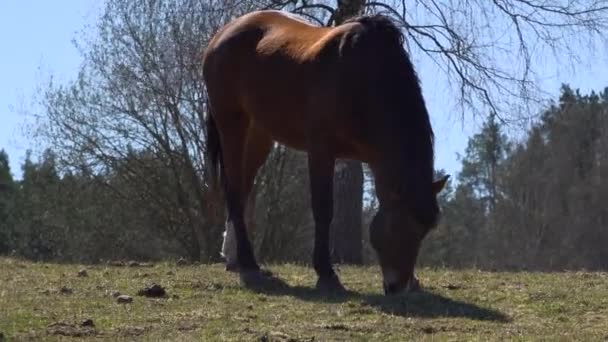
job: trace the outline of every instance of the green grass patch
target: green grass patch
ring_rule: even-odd
[[[267,266],[281,281],[276,285],[256,291],[240,287],[237,274],[223,271],[223,265],[197,265],[179,266],[173,263],[161,263],[143,267],[35,263],[0,257],[0,331],[6,340],[62,340],[69,336],[73,339],[209,341],[213,340],[232,341],[307,341],[502,340],[570,340],[599,341],[608,339],[608,275],[604,273],[570,272],[558,273],[494,273],[471,270],[421,269],[417,270],[424,292],[390,297],[381,294],[381,278],[378,267],[340,267],[340,279],[350,292],[342,296],[325,297],[313,290],[316,279],[313,269],[291,265],[271,265]],[[167,297],[149,298],[137,295],[137,291],[152,283],[158,283],[166,289]],[[134,300],[128,304],[117,303],[115,292],[131,296]],[[87,319],[93,320],[94,326],[81,325]],[[89,276],[78,276],[78,271],[84,268]]]

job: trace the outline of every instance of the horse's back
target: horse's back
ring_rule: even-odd
[[[219,58],[224,59],[231,56],[238,57],[235,52],[239,51],[259,55],[269,55],[281,51],[285,58],[302,59],[303,51],[308,49],[330,29],[312,25],[297,16],[279,11],[264,10],[252,12],[237,18],[225,25],[214,35],[206,49],[203,62],[204,68],[212,59]]]
[[[229,115],[224,112],[237,112],[260,125],[272,134],[277,140],[297,148],[303,148],[302,144],[305,139],[303,130],[307,120],[307,107],[311,94],[319,85],[318,61],[314,61],[313,50],[329,29],[315,26],[277,11],[260,11],[247,14],[234,20],[226,25],[214,36],[206,50],[203,65],[203,72],[212,105],[217,115]]]
[[[277,11],[260,11],[247,14],[232,21],[225,26],[214,36],[205,53],[203,71],[211,103],[217,120],[222,121],[222,117],[238,113],[268,132],[277,141],[298,149],[305,149],[311,129],[316,136],[326,136],[341,155],[354,157],[351,142],[345,142],[345,137],[359,136],[358,122],[349,112],[354,94],[347,94],[345,84],[352,84],[353,73],[344,71],[346,63],[342,63],[338,46],[342,38],[356,23],[330,28],[316,26]]]

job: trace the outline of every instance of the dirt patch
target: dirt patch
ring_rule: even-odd
[[[126,326],[128,327],[123,327],[118,329],[118,334],[125,337],[128,337],[141,336],[143,335],[148,331],[152,329],[150,327],[132,326]]]
[[[63,286],[59,289],[59,293],[69,295],[69,294],[73,294],[73,289],[70,288],[65,286]]]
[[[95,335],[96,331],[94,325],[80,325],[64,322],[55,322],[57,323],[52,323],[47,326],[47,333],[51,335],[58,335],[74,337],[79,337]]]
[[[188,320],[184,320],[183,321],[179,321],[176,325],[178,330],[181,331],[192,331],[197,329],[201,326],[199,324],[193,321]]]
[[[157,284],[154,283],[149,286],[148,286],[143,289],[139,290],[137,294],[140,296],[143,296],[151,298],[157,298],[166,297],[167,295],[166,290],[161,286]]]
[[[132,261],[134,260],[128,261],[119,260],[115,260],[113,261],[108,261],[107,264],[111,266],[120,267],[152,267],[155,265],[151,263]]]

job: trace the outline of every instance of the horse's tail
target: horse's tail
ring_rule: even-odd
[[[205,122],[207,136],[206,143],[206,147],[207,159],[209,164],[210,182],[215,187],[213,188],[218,189],[218,178],[224,179],[222,151],[219,134],[215,121],[211,113],[208,113]]]

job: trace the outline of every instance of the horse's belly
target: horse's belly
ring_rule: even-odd
[[[249,92],[248,100],[245,107],[250,120],[257,126],[265,130],[272,139],[288,147],[303,151],[307,151],[309,139],[323,138],[328,147],[332,149],[338,158],[348,158],[362,160],[368,160],[361,148],[362,142],[357,141],[355,133],[351,131],[351,125],[337,119],[337,114],[324,111],[322,105],[318,106],[317,111],[313,111],[316,106],[311,106],[304,97],[298,97],[293,94],[303,94],[303,90],[285,87],[280,89],[272,87],[268,87],[261,91]],[[330,115],[332,118],[323,118],[318,115]]]
[[[276,108],[273,106],[259,106],[256,110],[249,113],[254,124],[266,131],[276,141],[290,147],[301,150],[306,150],[306,137],[307,133],[306,128],[306,120],[304,113],[288,108]]]

